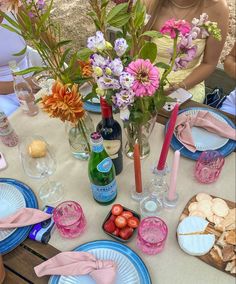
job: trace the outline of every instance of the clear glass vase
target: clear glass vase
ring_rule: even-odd
[[[150,149],[149,138],[152,132],[155,125],[156,121],[157,114],[153,114],[152,116],[146,123],[142,124],[135,123],[131,121],[126,121],[123,123],[124,127],[124,131],[126,135],[127,140],[125,144],[125,148],[124,150],[127,157],[133,159],[134,145],[136,143],[138,143],[140,148],[140,158],[142,159],[146,158],[149,154],[150,153]]]
[[[76,158],[80,160],[88,160],[91,150],[89,142],[90,138],[90,134],[95,131],[94,125],[92,120],[88,113],[86,112],[83,118],[79,120],[75,123],[67,122],[66,125],[66,130],[72,155]]]

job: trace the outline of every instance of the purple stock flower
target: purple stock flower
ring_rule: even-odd
[[[93,51],[95,52],[97,51],[101,51],[105,49],[106,47],[106,41],[105,41],[103,33],[101,31],[97,31],[95,36],[89,37],[87,41],[87,47]]]
[[[134,102],[134,98],[135,94],[132,90],[123,90],[118,93],[115,94],[115,96],[113,96],[113,102],[117,108],[122,109],[126,108]]]
[[[112,70],[113,75],[118,76],[120,76],[122,72],[124,67],[123,66],[122,62],[120,58],[117,58],[115,59],[109,63],[108,67]]]
[[[122,72],[119,79],[120,80],[120,84],[123,89],[130,89],[132,86],[134,81],[134,77],[130,74],[126,72]]]
[[[114,49],[116,52],[117,56],[121,57],[126,51],[128,47],[128,45],[125,39],[123,38],[118,38],[117,40],[116,38],[114,45]]]
[[[101,89],[105,90],[108,89],[119,89],[120,87],[119,81],[113,78],[108,77],[104,76],[103,76],[101,77],[97,80],[97,82],[98,88]]]

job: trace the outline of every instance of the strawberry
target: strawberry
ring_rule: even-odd
[[[112,214],[117,216],[120,215],[123,210],[123,209],[122,205],[118,204],[114,204],[112,207]]]
[[[110,220],[114,222],[117,216],[113,215],[112,213],[109,219]]]
[[[115,223],[116,227],[120,228],[124,228],[127,224],[127,219],[125,217],[121,216],[117,216],[115,220]]]
[[[127,226],[126,227],[121,229],[119,233],[119,235],[122,239],[126,240],[130,238],[133,233],[134,230],[131,228]]]
[[[119,236],[120,229],[118,228],[116,228],[114,232],[112,234],[116,236]]]
[[[114,232],[116,228],[115,223],[111,220],[107,220],[109,221],[106,221],[103,227],[105,231],[109,233],[113,233]]]

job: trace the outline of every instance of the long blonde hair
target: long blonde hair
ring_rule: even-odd
[[[146,27],[147,30],[151,30],[156,22],[158,17],[158,13],[166,0],[155,0],[153,1],[149,1],[151,2],[150,5],[147,6],[147,13],[151,15],[151,17]]]

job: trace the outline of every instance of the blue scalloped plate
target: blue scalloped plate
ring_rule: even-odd
[[[7,238],[0,242],[0,254],[5,254],[9,252],[15,248],[23,242],[27,237],[32,227],[33,226],[27,226],[25,227],[19,228]],[[8,178],[0,178],[0,182],[2,183],[6,183],[12,185],[22,193],[25,199],[26,203],[26,207],[31,208],[38,208],[38,204],[37,199],[30,187],[23,183],[17,180]]]
[[[92,103],[87,101],[84,103],[84,109],[91,112],[97,113],[101,113],[101,109],[100,104],[96,103]]]
[[[151,284],[151,279],[147,268],[140,257],[132,250],[128,247],[122,244],[113,241],[105,240],[99,240],[84,244],[74,249],[74,251],[79,251],[90,252],[100,259],[110,259],[116,261],[118,266],[117,279],[116,284]],[[95,284],[95,281],[89,276],[52,276],[49,281],[49,284]]]
[[[184,145],[173,135],[171,143],[171,147],[175,150],[180,150],[182,156],[196,161],[202,152],[203,151],[197,151],[193,153],[184,147]],[[234,124],[229,118],[217,111],[210,109],[199,107],[195,107],[191,108],[187,108],[183,110],[179,111],[178,115],[179,114],[191,110],[207,110],[210,112],[211,112],[215,113],[223,118],[228,124],[234,128],[236,128]],[[225,145],[215,150],[219,151],[222,155],[226,157],[227,156],[232,152],[234,151],[236,146],[236,142],[232,140],[229,140]],[[166,132],[169,124],[169,121],[168,121],[165,128],[165,132]]]

